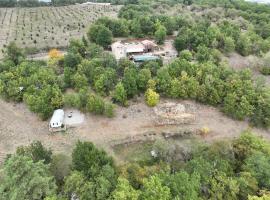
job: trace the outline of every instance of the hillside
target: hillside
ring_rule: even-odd
[[[70,38],[81,38],[89,27],[89,25],[101,16],[116,17],[119,7],[117,6],[105,6],[96,4],[98,5],[74,5],[58,7],[49,7],[27,8],[0,8],[0,48],[1,50],[0,57],[3,57],[3,48],[8,45],[11,41],[15,41],[17,45],[26,48],[26,53],[36,53],[42,51],[47,51],[52,48],[56,48],[63,49],[67,48]]]

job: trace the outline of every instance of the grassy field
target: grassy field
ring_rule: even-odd
[[[0,57],[3,55],[3,49],[9,42],[14,41],[21,47],[27,47],[29,52],[36,53],[37,51],[49,49],[53,47],[61,48],[65,48],[71,38],[81,38],[91,23],[101,16],[105,16],[116,17],[119,7],[117,6],[89,5],[70,5],[72,6],[54,7],[24,8],[0,8],[0,50],[1,48]]]

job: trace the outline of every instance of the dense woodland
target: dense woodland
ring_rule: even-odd
[[[221,141],[207,145],[194,142],[190,150],[185,152],[164,140],[157,141],[153,144],[153,148],[158,153],[158,157],[135,163],[128,163],[124,165],[117,166],[112,158],[89,142],[78,142],[73,150],[71,158],[64,154],[53,154],[51,150],[46,148],[39,142],[33,142],[30,146],[18,147],[16,153],[7,157],[0,173],[0,200],[27,200],[31,199],[36,200],[44,199],[49,200],[65,200],[73,198],[83,200],[103,200],[107,199],[114,200],[185,200],[189,199],[196,200],[208,199],[219,200],[246,200],[269,200],[270,178],[270,143],[246,131],[240,137],[230,141]]]
[[[243,56],[254,55],[260,58],[263,62],[257,64],[263,74],[270,75],[270,63],[266,53],[270,51],[270,7],[238,1],[225,0],[153,1],[148,1],[130,1],[120,10],[118,19],[100,18],[90,27],[85,37],[79,40],[71,40],[66,54],[62,55],[58,50],[50,50],[48,62],[27,60],[23,50],[14,43],[9,44],[5,50],[5,58],[0,64],[0,96],[8,101],[24,102],[32,112],[37,113],[44,121],[50,117],[55,109],[65,107],[73,107],[85,112],[113,117],[115,106],[128,106],[130,100],[138,96],[144,95],[147,106],[155,106],[161,97],[176,99],[189,99],[216,107],[229,116],[237,120],[248,120],[251,125],[261,127],[266,129],[270,127],[270,90],[262,80],[254,78],[252,71],[247,69],[239,71],[232,70],[221,58],[235,51]],[[171,145],[167,140],[157,141],[152,146],[158,154],[157,158],[118,166],[110,156],[89,142],[77,142],[71,157],[61,154],[54,154],[39,142],[35,142],[28,146],[18,148],[16,153],[7,157],[0,173],[0,199],[44,199],[49,200],[77,198],[81,200],[93,199],[136,200],[187,200],[208,199],[223,200],[246,199],[253,200],[270,198],[270,143],[246,131],[238,138],[232,140],[216,142],[209,145],[195,143],[188,152]],[[146,62],[138,66],[126,58],[118,62],[107,49],[116,37],[154,38],[158,44],[163,44],[166,37],[177,33],[174,44],[180,56],[167,65],[162,64],[162,60]],[[160,7],[168,9],[180,4],[189,12],[172,15],[156,12]],[[194,15],[203,11],[207,11],[205,15]],[[182,159],[176,159],[180,154]]]

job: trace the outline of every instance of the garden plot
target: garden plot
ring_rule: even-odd
[[[17,45],[25,48],[26,47],[34,52],[41,50],[46,50],[52,48],[65,48],[71,38],[81,38],[85,33],[89,27],[89,25],[97,19],[102,16],[116,17],[117,13],[120,8],[119,6],[99,5],[70,5],[72,6],[54,7],[24,8],[0,8],[0,50],[1,48],[0,58],[3,52],[3,48],[11,41],[15,41]]]

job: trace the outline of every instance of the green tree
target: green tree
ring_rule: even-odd
[[[171,79],[172,79],[169,73],[169,71],[167,67],[164,67],[160,68],[157,72],[157,91],[161,92],[162,93],[167,93],[167,91],[168,91],[170,87]]]
[[[170,190],[167,186],[162,185],[162,183],[161,179],[157,176],[152,176],[147,179],[145,179],[143,183],[143,187],[142,192],[140,196],[140,199],[145,200],[158,200],[156,199],[163,200],[169,200],[171,199],[171,195]]]
[[[83,172],[86,177],[89,178],[93,178],[99,174],[100,172],[101,174],[101,168],[106,165],[113,166],[114,166],[114,164],[112,158],[107,155],[105,151],[97,149],[91,142],[82,142],[78,141],[75,148],[72,153],[72,157],[73,169],[79,171]]]
[[[234,51],[235,49],[235,41],[230,37],[225,37],[224,40],[224,50],[226,53],[230,53]]]
[[[220,175],[218,175],[216,176],[210,180],[210,190],[209,188],[210,195],[209,199],[212,200],[221,200],[225,199],[238,200],[237,193],[238,195],[239,190],[239,186],[236,180],[233,178]]]
[[[72,80],[74,87],[77,90],[75,91],[79,91],[82,88],[87,88],[89,84],[88,83],[87,77],[83,74],[81,74],[77,72],[72,78]]]
[[[125,89],[122,83],[120,81],[115,87],[115,89],[113,93],[113,100],[118,103],[119,103],[124,106],[127,106],[128,102],[127,101],[127,94]]]
[[[64,183],[64,178],[68,176],[70,174],[71,168],[71,160],[70,156],[68,156],[64,154],[56,154],[52,156],[52,160],[50,166],[50,170],[53,175],[54,175],[56,182],[58,186],[62,186]]]
[[[145,91],[145,90],[147,86],[148,81],[151,79],[151,71],[148,69],[142,69],[139,71],[137,83],[138,87],[141,91]]]
[[[251,117],[251,121],[254,125],[264,127],[270,127],[270,92],[268,91],[264,91],[256,97],[256,102],[254,106],[255,108]]]
[[[12,155],[5,163],[3,169],[3,174],[2,179],[0,185],[0,199],[6,200],[7,199],[14,200],[19,200],[30,199],[37,200],[42,199],[48,196],[55,194],[56,190],[56,186],[53,177],[50,176],[49,170],[47,165],[40,161],[34,163],[32,159],[28,157],[16,155]]]
[[[176,174],[168,175],[167,174],[165,178],[163,178],[164,185],[165,185],[170,188],[170,190],[172,195],[175,199],[184,200],[188,199],[193,200],[199,200],[200,198],[200,177],[199,175],[195,173],[190,175],[184,171],[180,171],[182,172],[177,172]]]
[[[205,62],[209,61],[213,59],[211,53],[211,49],[203,45],[200,45],[199,47],[198,45],[198,49],[196,55],[195,55],[196,57],[199,62]]]
[[[255,152],[254,154],[249,157],[245,160],[245,164],[243,167],[244,170],[248,172],[257,179],[258,183],[261,188],[269,188],[270,186],[270,160],[269,156],[268,156],[261,152]]]
[[[17,148],[16,153],[17,155],[30,157],[35,162],[42,161],[46,164],[48,164],[51,162],[52,158],[52,152],[50,149],[46,149],[42,144],[40,141],[34,141],[28,146],[22,146]]]
[[[180,59],[184,59],[188,61],[191,61],[193,57],[192,53],[188,50],[185,50],[181,51],[179,55]]]
[[[123,84],[127,93],[127,96],[130,98],[134,97],[138,92],[137,82],[138,76],[137,72],[135,68],[126,68],[124,72],[124,75],[122,81]]]
[[[98,44],[103,47],[106,48],[112,43],[112,33],[108,28],[101,26],[98,32],[98,34],[96,40],[97,44]]]
[[[167,28],[166,30],[165,26],[161,25],[158,25],[157,29],[155,33],[155,39],[158,44],[163,44],[165,40],[167,32]]]
[[[118,178],[118,181],[115,189],[112,194],[112,199],[115,200],[138,200],[140,193],[140,192],[135,190],[130,184],[128,180],[124,178]]]
[[[75,197],[79,198],[82,200],[90,200],[95,198],[95,186],[93,182],[89,181],[84,177],[83,173],[76,171],[75,171],[65,178],[64,192],[66,196],[70,199],[70,198]]]
[[[53,86],[47,85],[43,87],[45,88],[39,89],[34,89],[34,92],[26,92],[24,95],[24,100],[29,107],[32,112],[38,113],[41,118],[45,120],[46,119],[50,117],[54,110],[55,109],[60,108],[63,104],[63,96],[61,91],[58,86],[54,85]]]
[[[224,109],[225,113],[239,120],[242,120],[252,115],[254,108],[252,104],[246,99],[248,98],[244,96],[240,97],[235,93],[229,93],[224,99]]]
[[[104,100],[100,97],[93,94],[89,95],[89,96],[87,100],[86,110],[89,112],[100,115],[104,114],[105,108],[105,104]]]
[[[92,25],[89,30],[88,35],[88,39],[89,37],[90,41],[94,42],[99,45],[105,48],[106,48],[111,44],[112,40],[112,33],[108,28],[103,25]]]
[[[18,48],[16,44],[14,43],[16,42],[11,42],[6,48],[6,58],[11,60],[13,61],[15,65],[18,65],[23,59],[24,61],[25,56],[21,48]]]
[[[250,195],[255,195],[259,188],[258,187],[258,183],[255,177],[254,177],[248,172],[240,172],[240,174],[237,180],[239,184],[239,195],[238,193],[239,199],[248,199],[246,198]]]

